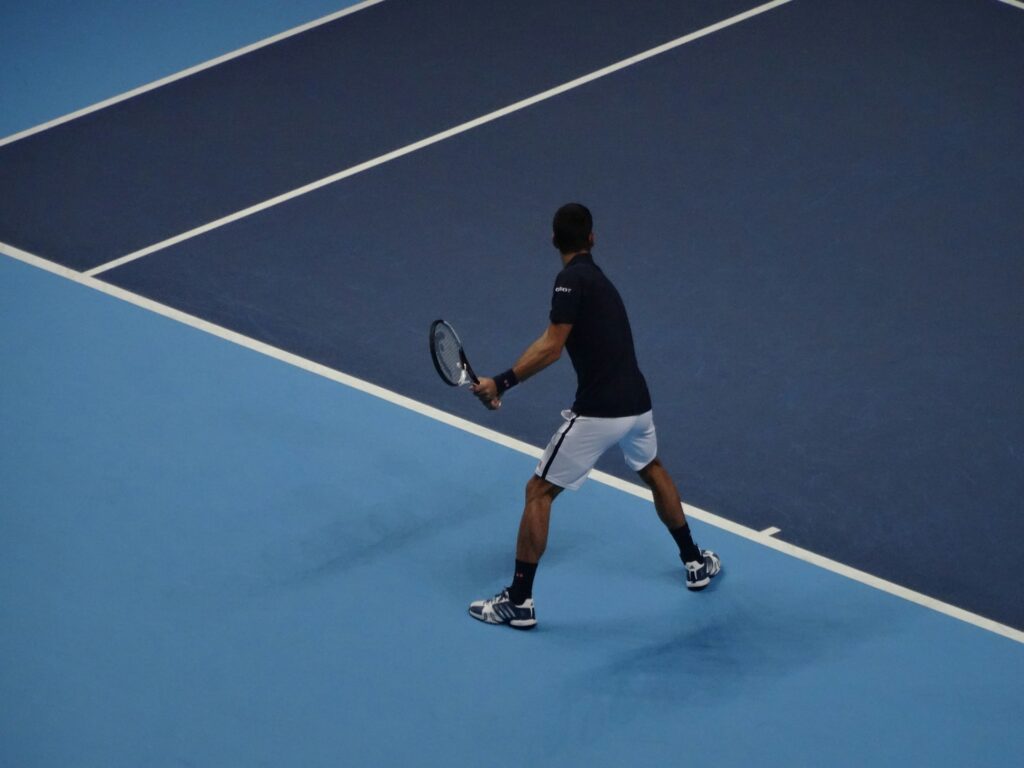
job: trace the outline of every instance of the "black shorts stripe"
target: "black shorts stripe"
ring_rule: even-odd
[[[547,462],[544,467],[541,477],[542,479],[546,479],[547,475],[554,460],[565,439],[566,436],[574,424],[577,418],[575,415],[570,421],[567,427],[560,437]]]

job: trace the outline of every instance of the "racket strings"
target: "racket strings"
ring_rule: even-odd
[[[461,345],[458,339],[443,326],[439,326],[434,333],[435,351],[438,364],[446,377],[454,384],[462,384],[466,379],[467,375],[461,359]]]

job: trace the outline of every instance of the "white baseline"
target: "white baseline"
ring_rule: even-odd
[[[381,399],[461,430],[535,458],[541,457],[541,449],[389,390],[235,332],[16,248],[0,241],[0,253],[225,340]],[[1024,644],[1024,632],[922,594],[807,550],[774,538],[765,531],[758,531],[709,512],[684,504],[685,513],[695,519],[824,569],[1020,643]],[[591,473],[592,480],[653,502],[651,491],[600,471]]]
[[[788,3],[793,0],[774,0],[766,3],[605,67],[469,121],[325,177],[162,241],[130,253],[88,270],[85,274],[94,276],[257,213],[439,142],[465,132],[563,93],[751,18]]]

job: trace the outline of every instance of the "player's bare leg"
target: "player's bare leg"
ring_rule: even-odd
[[[652,490],[655,507],[659,517],[665,526],[671,531],[687,524],[683,511],[680,497],[674,482],[668,472],[656,457],[652,462],[642,469],[638,473],[647,486]]]
[[[521,518],[518,536],[514,577],[511,585],[490,599],[475,601],[469,607],[469,614],[478,620],[491,624],[505,624],[518,629],[530,629],[537,625],[531,589],[537,565],[546,548],[552,502],[563,489],[534,475],[526,485],[524,510]]]
[[[709,550],[700,550],[693,541],[682,507],[680,496],[673,480],[659,460],[656,458],[637,473],[651,490],[656,510],[659,517],[676,542],[686,569],[687,587],[693,590],[702,590],[721,569],[720,560],[717,555]]]
[[[527,483],[525,491],[525,504],[520,523],[517,541],[516,560],[536,565],[545,551],[547,542],[551,509],[553,501],[563,489],[535,475]]]

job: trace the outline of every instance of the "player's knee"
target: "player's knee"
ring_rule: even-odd
[[[532,475],[528,481],[525,488],[525,494],[528,499],[535,498],[543,494],[545,485],[548,485],[543,479],[536,475]]]
[[[653,487],[656,483],[658,474],[664,470],[658,458],[657,457],[637,472],[646,485]]]
[[[527,501],[545,496],[553,499],[562,489],[544,479],[533,474],[526,485],[525,492]]]

